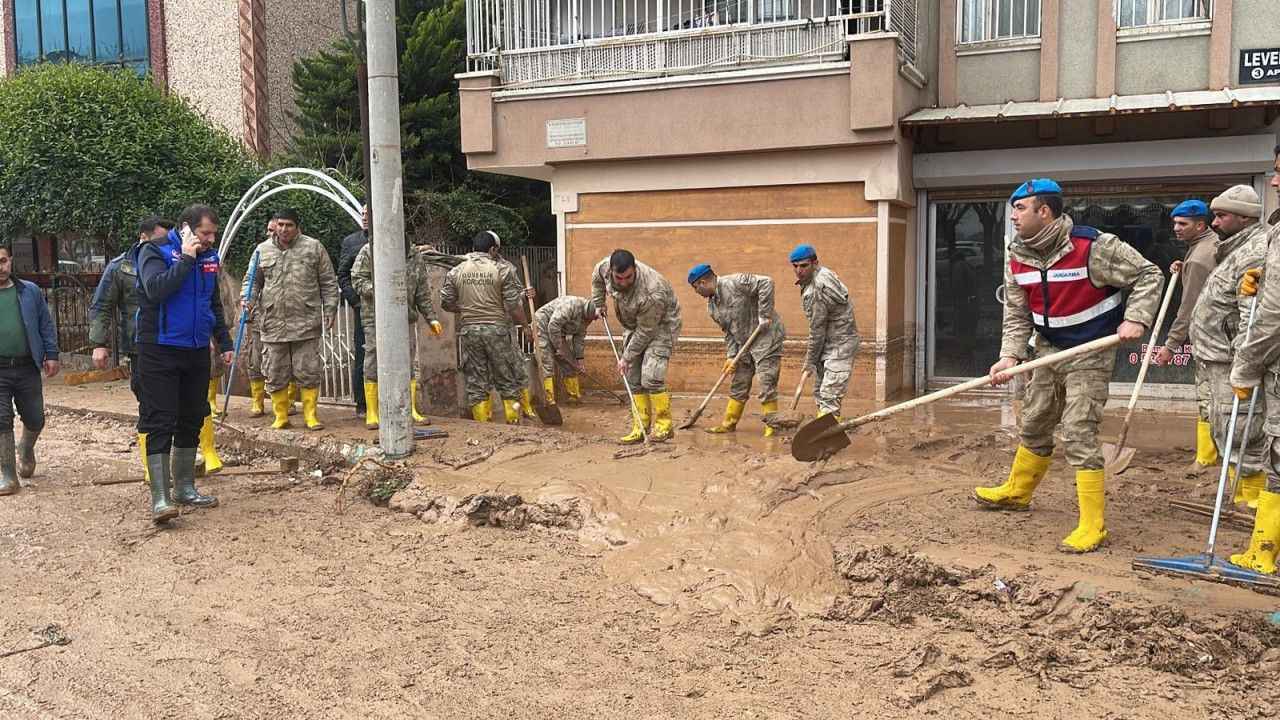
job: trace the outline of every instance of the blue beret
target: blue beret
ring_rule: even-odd
[[[688,273],[688,282],[692,284],[701,278],[712,272],[710,264],[702,263],[694,266]]]
[[[1206,218],[1211,217],[1211,213],[1207,205],[1202,201],[1193,199],[1184,201],[1176,206],[1170,214],[1170,218],[1177,217],[1199,217]]]
[[[813,246],[806,244],[802,244],[795,247],[789,256],[789,261],[794,263],[817,258],[816,250]]]
[[[1049,195],[1062,195],[1062,189],[1056,181],[1046,178],[1030,179],[1016,188],[1009,199],[1010,205],[1018,200],[1034,196]]]

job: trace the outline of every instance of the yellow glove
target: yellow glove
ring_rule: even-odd
[[[734,359],[731,358],[726,360],[723,366],[722,373],[726,374],[731,373],[736,369],[736,363]]]
[[[1233,391],[1235,395],[1239,400],[1244,401],[1249,400],[1253,392],[1254,388],[1249,388],[1233,387]]]
[[[1258,285],[1263,273],[1263,268],[1259,267],[1247,269],[1241,280],[1239,289],[1241,293],[1246,296],[1255,296],[1258,291]]]
[[[433,320],[429,323],[432,334],[437,336],[442,335],[443,331],[443,325],[438,321]]]

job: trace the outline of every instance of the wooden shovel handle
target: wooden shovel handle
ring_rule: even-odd
[[[539,350],[540,346],[536,319],[534,316],[535,309],[533,299],[528,297],[526,291],[525,302],[529,311],[529,323],[530,331],[533,343],[533,352],[538,371],[539,381],[543,381],[543,367],[539,355]],[[530,278],[531,278],[527,257],[521,256],[521,262],[525,277],[525,291],[532,289]]]
[[[809,368],[803,369],[803,371],[796,388],[793,398],[793,402],[791,408],[794,412],[798,406],[805,383],[810,374]]]
[[[1152,356],[1155,352],[1155,344],[1162,327],[1164,319],[1179,278],[1179,272],[1172,272],[1160,307],[1152,328],[1146,351],[1143,356],[1139,372],[1130,397],[1122,427],[1118,440],[1118,447],[1124,448],[1130,422],[1149,368]]]
[[[694,414],[695,417],[701,414],[705,409],[710,401],[729,374],[728,370],[723,369],[717,381],[702,402]],[[765,325],[757,324],[755,329],[748,338],[739,351],[735,356],[733,361],[735,366],[739,363],[746,353],[747,353],[762,330]]]
[[[938,391],[856,418],[845,421],[814,438],[818,440],[872,422],[878,421],[899,413],[936,402],[969,391],[989,386],[991,382],[990,376],[984,376]],[[1004,372],[1011,377],[1031,372],[1039,368],[1053,365],[1079,356],[1114,347],[1120,343],[1119,334],[1113,334],[1075,347],[1064,350],[1017,365]]]

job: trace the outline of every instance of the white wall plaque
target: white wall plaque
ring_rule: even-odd
[[[586,124],[585,118],[550,119],[546,123],[546,143],[548,148],[584,147],[587,143]]]

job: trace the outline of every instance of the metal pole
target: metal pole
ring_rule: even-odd
[[[367,0],[366,5],[366,31],[368,55],[368,84],[370,103],[369,143],[371,167],[371,195],[369,201],[372,208],[375,306],[383,311],[376,314],[380,416],[380,443],[385,456],[392,458],[404,457],[413,451],[409,398],[410,378],[409,327],[407,314],[398,310],[407,306],[402,174],[395,0]]]

